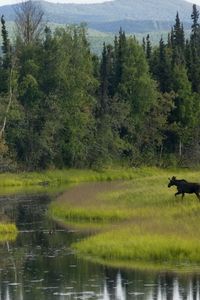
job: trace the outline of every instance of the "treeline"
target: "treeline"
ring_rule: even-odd
[[[185,40],[185,36],[183,26],[177,14],[175,23],[166,43],[161,39],[158,47],[152,47],[149,35],[143,41],[143,45],[139,45],[134,37],[127,37],[121,29],[113,45],[103,45],[102,57],[98,57],[91,52],[87,39],[87,33],[84,26],[72,26],[64,28],[58,28],[53,32],[42,23],[43,12],[34,2],[23,2],[16,13],[16,38],[11,44],[6,27],[4,16],[1,17],[2,32],[2,55],[0,61],[0,170],[19,168],[31,170],[58,167],[96,167],[109,163],[123,163],[135,166],[146,164],[165,166],[176,165],[191,166],[200,164],[200,36],[199,13],[195,5],[193,6],[191,35],[189,40]]]

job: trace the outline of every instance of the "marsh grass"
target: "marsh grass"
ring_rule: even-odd
[[[137,172],[132,169],[122,169],[124,168],[111,169],[103,169],[98,171],[92,170],[62,169],[64,170],[54,170],[39,172],[22,172],[17,174],[13,173],[4,173],[0,174],[0,187],[15,186],[21,186],[25,187],[26,186],[37,185],[43,182],[47,182],[52,185],[56,185],[64,183],[78,183],[82,182],[103,181],[107,181],[121,179],[131,179],[135,177]]]
[[[112,261],[117,259],[127,261],[141,261],[149,263],[152,262],[159,263],[181,264],[200,263],[200,256],[199,252],[200,246],[200,241],[194,238],[178,236],[176,231],[174,234],[165,233],[159,234],[146,231],[141,228],[138,230],[133,226],[130,227],[111,231],[91,237],[74,246],[83,254],[98,257]]]
[[[174,198],[175,188],[168,189],[167,186],[169,176],[175,175],[179,178],[184,178],[190,181],[199,181],[200,177],[200,171],[193,172],[188,170],[178,171],[151,169],[136,170],[132,180],[119,182],[111,183],[110,187],[99,184],[92,188],[92,192],[87,193],[89,186],[86,189],[85,185],[79,188],[77,193],[76,187],[70,192],[65,194],[50,206],[50,214],[56,219],[62,220],[65,224],[69,223],[80,224],[84,227],[97,227],[102,231],[73,245],[80,255],[86,256],[98,260],[115,264],[124,262],[124,265],[146,265],[154,264],[160,266],[193,265],[197,266],[200,262],[200,204],[195,195],[186,195],[183,200],[179,197]],[[83,191],[82,197],[80,197],[81,191]]]
[[[18,232],[18,231],[15,224],[9,223],[0,223],[0,242],[10,241],[14,241],[16,239]]]
[[[113,169],[108,168],[100,170],[80,170],[74,169],[52,170],[40,172],[32,172],[10,173],[4,173],[0,174],[0,195],[3,195],[19,193],[37,193],[46,192],[51,193],[58,192],[58,187],[60,191],[65,189],[71,185],[79,184],[83,182],[88,182],[105,181],[109,182],[113,180],[129,180],[135,178],[137,175],[138,170],[119,168]]]

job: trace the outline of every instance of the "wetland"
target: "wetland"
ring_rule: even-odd
[[[141,182],[145,172],[141,170],[131,181],[123,180],[104,182],[82,183],[78,185],[57,187],[53,191],[47,187],[42,187],[34,192],[30,190],[18,193],[2,194],[0,198],[0,212],[15,224],[19,230],[15,240],[1,242],[0,247],[0,299],[7,300],[62,299],[97,299],[105,300],[118,299],[122,300],[135,299],[159,300],[164,299],[199,299],[200,279],[200,271],[198,257],[198,247],[199,243],[197,239],[199,235],[198,220],[200,205],[197,199],[192,196],[185,197],[183,201],[179,198],[174,199],[174,192],[166,187],[168,172],[152,170],[145,176],[145,185]],[[199,172],[187,172],[187,176],[193,179],[198,179]],[[160,240],[168,236],[168,247]],[[148,193],[143,193],[146,197],[141,198],[141,193],[147,189]],[[175,245],[176,252],[173,252],[172,245]],[[175,239],[170,241],[173,232]],[[168,251],[175,255],[170,257]],[[157,251],[152,253],[153,247]]]

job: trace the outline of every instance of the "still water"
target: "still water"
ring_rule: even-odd
[[[81,299],[117,300],[140,299],[150,300],[154,299],[161,300],[171,300],[185,299],[196,300],[200,299],[200,274],[189,274],[179,275],[171,273],[161,273],[141,272],[132,270],[114,269],[78,259],[70,248],[71,243],[83,238],[80,232],[69,230],[63,230],[45,216],[48,205],[51,200],[49,196],[45,194],[35,195],[26,195],[7,197],[0,197],[0,212],[15,221],[20,232],[16,241],[13,244],[8,242],[0,245],[0,300],[48,300]]]

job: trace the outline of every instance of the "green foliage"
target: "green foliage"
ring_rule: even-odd
[[[0,225],[0,242],[13,241],[15,241],[17,237],[18,231],[15,224],[9,223],[5,223],[1,222]]]
[[[32,36],[23,36],[23,21],[25,26],[30,21],[26,18],[29,10],[33,12],[32,21],[42,19],[43,13],[32,1],[30,6],[22,6],[26,14],[24,20],[20,10],[17,14],[17,21],[22,27],[18,27],[18,33],[11,46],[4,17],[1,18],[2,32],[2,55],[0,59],[0,127],[7,150],[7,156],[17,163],[18,168],[29,170],[70,167],[92,167],[98,168],[103,165],[124,162],[135,166],[144,165],[162,165],[166,167],[168,158],[173,157],[173,163],[190,166],[199,161],[199,149],[200,83],[199,26],[198,21],[199,15],[196,5],[193,6],[191,36],[185,41],[185,31],[177,12],[175,24],[168,36],[167,44],[162,37],[158,46],[153,47],[149,34],[144,40],[143,47],[138,43],[135,37],[127,36],[121,28],[110,44],[104,43],[101,58],[92,54],[87,38],[87,31],[84,25],[61,26],[53,29],[47,27],[39,26]]]
[[[148,72],[148,65],[145,59],[145,57],[141,48],[138,44],[135,39],[129,37],[127,44],[127,50],[126,55],[124,60],[122,77],[121,84],[119,90],[120,96],[126,100],[130,104],[132,112],[131,112],[136,123],[140,120],[149,109],[153,102],[155,102],[156,95],[155,94],[155,83],[151,78]]]

